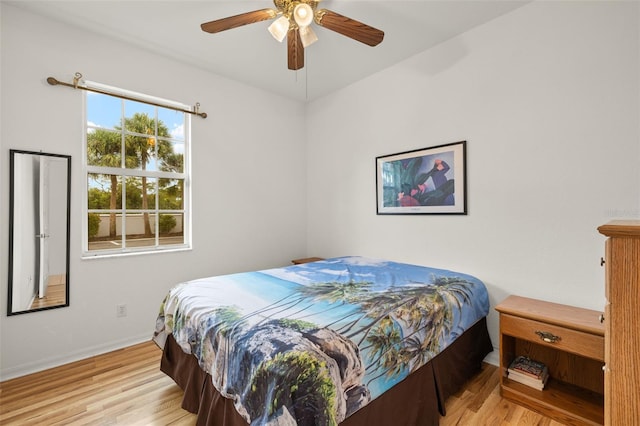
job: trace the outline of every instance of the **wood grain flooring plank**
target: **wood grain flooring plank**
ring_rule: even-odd
[[[197,417],[181,408],[183,392],[171,379],[159,371],[161,350],[151,341],[40,372],[0,383],[0,424],[8,426],[43,426],[63,425],[67,426],[96,425],[193,426]],[[447,416],[440,418],[441,426],[494,426],[561,426],[556,422],[500,397],[498,368],[485,363],[480,372],[446,402]]]

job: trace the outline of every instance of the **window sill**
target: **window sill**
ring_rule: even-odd
[[[170,253],[189,251],[193,248],[189,246],[179,246],[181,247],[168,248],[164,248],[152,250],[137,250],[114,252],[84,252],[82,256],[81,255],[81,260],[89,260],[109,258],[126,257],[131,256],[148,255]]]

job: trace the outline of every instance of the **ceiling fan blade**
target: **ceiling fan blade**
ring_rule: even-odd
[[[215,33],[227,30],[241,26],[266,20],[275,18],[277,15],[277,11],[273,9],[262,9],[237,15],[208,22],[201,24],[202,30],[209,33]]]
[[[382,42],[384,36],[384,32],[380,30],[355,20],[326,9],[321,9],[316,12],[315,17],[315,22],[319,25],[353,39],[361,42],[370,46],[375,46]]]
[[[304,49],[301,38],[299,33],[299,29],[297,28],[289,29],[287,36],[288,56],[288,68],[291,70],[296,70],[300,69],[304,67]]]

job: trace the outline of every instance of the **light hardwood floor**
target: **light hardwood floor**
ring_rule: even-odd
[[[66,300],[66,294],[65,275],[56,275],[50,277],[46,292],[45,297],[41,299],[37,298],[33,301],[29,309],[35,309],[53,306],[64,305]]]
[[[0,425],[195,425],[195,416],[180,408],[182,391],[172,380],[159,371],[161,352],[153,342],[147,342],[127,348],[30,375],[0,383]],[[441,418],[441,426],[460,425],[533,425],[556,426],[560,424],[501,398],[499,391],[499,379],[497,367],[485,363],[481,372],[460,391],[448,399],[446,406],[447,416]]]

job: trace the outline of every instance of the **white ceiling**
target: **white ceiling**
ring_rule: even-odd
[[[305,67],[298,71],[287,70],[286,43],[277,43],[266,30],[271,21],[256,23],[215,34],[204,33],[200,28],[200,23],[273,6],[272,0],[217,0],[185,1],[163,0],[110,0],[38,1],[24,0],[5,2],[42,15],[147,49],[235,80],[301,101],[313,100],[343,87],[524,5],[530,0],[413,0],[407,1],[323,0],[319,7],[329,9],[382,30],[386,33],[383,42],[374,48],[313,24],[319,41],[305,49]]]

